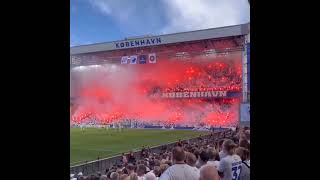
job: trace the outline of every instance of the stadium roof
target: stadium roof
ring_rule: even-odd
[[[234,36],[244,35],[249,34],[249,23],[245,24],[230,26],[215,28],[200,30],[170,34],[161,35],[155,36],[151,36],[132,38],[127,38],[123,40],[101,43],[93,44],[77,46],[70,48],[70,54],[72,55],[88,53],[114,50],[134,48],[140,47],[160,45],[175,43],[192,41],[210,39],[227,37]]]

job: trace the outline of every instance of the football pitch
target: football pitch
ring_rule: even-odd
[[[164,144],[176,141],[180,139],[186,139],[194,137],[201,135],[207,134],[207,132],[203,132],[188,130],[170,130],[138,129],[123,129],[121,133],[117,129],[113,129],[105,130],[107,129],[87,128],[84,132],[79,128],[70,128],[70,165],[74,165],[82,163],[89,161],[95,160],[99,157],[104,158],[120,154],[124,152],[128,152],[131,150],[136,150],[141,149],[142,146],[152,146]]]

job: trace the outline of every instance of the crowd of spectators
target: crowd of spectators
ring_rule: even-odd
[[[122,160],[117,164],[115,164],[104,172],[98,172],[92,175],[72,174],[70,179],[75,180],[250,180],[250,128],[246,127],[237,127],[237,128],[217,133],[211,133],[211,135],[198,137],[196,141],[179,141],[173,146],[168,146],[161,149],[160,153],[153,152],[148,148],[143,148],[140,152],[139,156],[134,155],[134,153],[122,154]]]

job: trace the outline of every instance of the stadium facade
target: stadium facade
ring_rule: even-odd
[[[147,36],[128,38],[117,41],[70,47],[71,86],[71,97],[74,102],[83,95],[86,88],[84,84],[80,79],[81,69],[90,68],[95,68],[103,66],[117,67],[122,69],[122,72],[134,71],[136,78],[141,80],[144,84],[131,80],[125,84],[134,84],[125,88],[129,91],[119,96],[133,96],[141,92],[129,88],[142,89],[150,99],[165,97],[166,101],[169,99],[179,99],[185,101],[179,104],[175,103],[168,103],[173,106],[181,106],[174,112],[168,117],[162,114],[152,115],[148,113],[143,113],[139,116],[144,116],[148,119],[155,119],[156,115],[162,118],[172,118],[172,114],[175,118],[169,122],[177,123],[184,119],[180,116],[192,116],[186,111],[190,111],[190,102],[197,98],[208,99],[221,99],[216,104],[212,103],[212,107],[219,103],[220,109],[210,112],[206,110],[201,113],[198,113],[196,119],[203,119],[203,122],[213,125],[217,122],[212,119],[219,119],[218,115],[224,112],[225,118],[231,118],[230,112],[236,110],[236,115],[232,118],[238,121],[250,121],[250,70],[250,24],[237,25],[186,32],[154,36]],[[230,99],[235,100],[238,102],[236,108],[229,111],[224,109],[226,106],[220,104],[228,104]],[[99,101],[103,103],[108,100],[107,95],[101,96],[100,92]],[[114,118],[114,113],[108,111],[108,118],[100,116],[101,118],[110,122],[110,113]],[[149,111],[156,111],[160,108],[158,106]],[[126,112],[129,112],[131,107],[126,107]],[[113,72],[110,68],[108,72]],[[73,114],[77,110],[72,110]],[[87,96],[89,91],[87,87]],[[208,103],[203,105],[207,107]],[[98,93],[90,93],[97,95]],[[190,94],[194,94],[193,98]],[[109,91],[108,87],[105,90]]]

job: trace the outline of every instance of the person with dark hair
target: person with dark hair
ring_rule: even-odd
[[[144,177],[146,173],[146,166],[144,164],[140,164],[137,166],[137,170],[138,180],[144,180]]]
[[[110,178],[111,180],[111,173],[116,172],[113,170],[109,170],[106,174],[109,180]]]
[[[194,152],[194,154],[197,160],[196,163],[196,167],[200,162],[199,163],[200,154],[200,150],[199,149],[195,149]]]
[[[237,155],[236,155],[234,150],[237,145],[231,140],[230,139],[226,139],[223,143],[223,150],[226,154],[226,156],[225,157],[221,159],[218,169],[219,174],[222,178],[222,180],[228,180],[235,179],[237,180],[239,177],[241,169],[241,165],[242,163],[241,158]]]
[[[182,143],[180,138],[179,140],[176,144],[176,146],[178,146],[182,147]]]
[[[154,166],[160,166],[160,160],[156,159],[154,161]]]
[[[135,163],[136,160],[132,151],[130,151],[130,153],[128,155],[128,163]]]
[[[209,156],[207,152],[203,150],[200,154],[199,157],[199,163],[195,166],[200,169],[203,165],[206,165],[209,159]]]
[[[123,168],[122,171],[121,175],[122,174],[129,174],[128,169],[127,168]]]
[[[85,176],[81,176],[76,179],[78,180],[85,180],[89,179],[89,177]]]
[[[250,143],[245,139],[241,139],[239,143],[239,146],[245,148],[246,149],[250,149]]]
[[[90,176],[88,179],[93,180],[99,180],[101,178],[93,174],[91,175]]]
[[[141,152],[140,151],[140,155],[142,158],[146,158],[147,152],[145,151],[147,151],[145,147],[143,145]]]
[[[193,171],[192,172],[192,167],[186,164],[185,161],[185,153],[182,147],[176,146],[172,151],[172,153],[173,165],[166,170],[160,177],[160,180],[198,180],[200,176]]]
[[[219,145],[218,149],[219,147],[219,158],[221,159],[225,157],[226,155],[226,154],[223,150],[223,144],[224,140],[220,140],[218,144]]]
[[[250,180],[250,163],[248,163],[249,151],[246,149],[242,147],[239,147],[235,150],[237,155],[239,155],[242,160],[241,170],[239,180]]]
[[[129,175],[134,173],[135,167],[133,164],[129,163],[126,168],[127,168],[128,172],[128,176]]]

